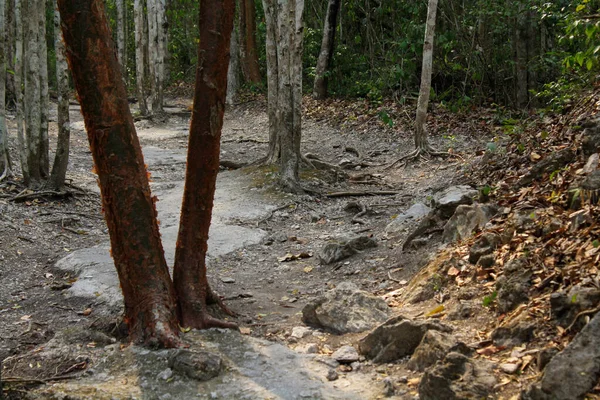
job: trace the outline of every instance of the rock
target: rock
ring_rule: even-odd
[[[511,260],[505,265],[504,270],[505,274],[499,277],[496,283],[498,311],[504,313],[512,311],[519,305],[528,301],[528,294],[532,273],[524,259],[520,258]]]
[[[206,381],[218,376],[222,368],[222,361],[220,356],[214,353],[203,351],[194,352],[186,350],[178,350],[169,360],[169,367],[175,371],[186,375],[187,377],[201,381]]]
[[[556,347],[550,347],[543,349],[538,353],[537,360],[537,366],[539,371],[542,372],[551,360],[559,351]]]
[[[393,382],[391,378],[389,377],[385,377],[382,382],[384,386],[382,393],[383,397],[390,397],[394,395],[395,393],[395,387]]]
[[[469,318],[473,316],[475,308],[472,302],[466,301],[461,300],[456,306],[455,308],[448,312],[447,316],[448,320],[464,320]]]
[[[507,347],[514,346],[529,342],[533,337],[535,326],[533,323],[518,319],[515,322],[506,327],[500,327],[495,329],[492,333],[491,338],[496,343]]]
[[[397,316],[387,321],[372,331],[359,341],[358,348],[359,352],[377,363],[382,363],[391,362],[412,354],[417,347],[428,330],[436,330],[444,332],[450,332],[452,328],[435,321],[413,321],[401,316]]]
[[[492,393],[496,380],[493,374],[491,363],[484,360],[472,360],[460,353],[452,352],[445,357],[443,361],[428,369],[423,376],[418,387],[420,400],[435,400],[482,399],[487,398]]]
[[[600,170],[596,170],[587,175],[583,181],[580,186],[580,196],[582,204],[589,204],[596,205],[600,200]]]
[[[417,222],[430,213],[432,209],[422,203],[416,203],[403,213],[397,215],[395,219],[386,226],[385,232],[388,237],[392,237],[405,232],[411,226]]]
[[[489,268],[493,267],[496,263],[496,260],[494,255],[493,254],[489,254],[480,257],[477,264],[484,268]]]
[[[353,284],[349,282],[343,282],[334,289],[329,291],[323,296],[308,303],[302,310],[302,319],[307,325],[328,330],[334,333],[341,334],[353,332],[362,332],[371,329],[388,319],[391,311],[384,300],[360,290]]]
[[[492,253],[501,242],[500,237],[494,233],[486,232],[471,246],[470,251],[469,258],[469,262],[473,264],[477,264],[480,258],[484,256]]]
[[[594,220],[591,214],[590,210],[578,210],[580,211],[573,212],[570,216],[570,225],[569,230],[571,233],[575,232],[580,229],[591,224]]]
[[[343,240],[337,243],[328,243],[319,251],[319,259],[324,264],[329,264],[340,261],[369,248],[377,247],[377,241],[371,237],[365,236],[360,236],[350,240]]]
[[[234,283],[237,281],[234,278],[230,277],[222,277],[221,280],[223,283]]]
[[[298,326],[293,328],[290,336],[299,339],[303,338],[312,334],[312,330],[310,328],[301,326]]]
[[[588,160],[582,170],[583,174],[589,174],[597,170],[600,166],[600,154],[596,153],[593,153],[588,159]]]
[[[449,352],[458,352],[467,355],[471,352],[464,343],[458,341],[451,335],[441,332],[433,330],[429,330],[425,334],[419,345],[415,350],[407,365],[408,369],[421,372],[444,358]]]
[[[596,307],[600,302],[600,290],[593,288],[585,288],[578,286],[574,286],[568,293],[562,292],[558,292],[552,293],[550,298],[551,314],[557,324],[563,327],[567,327],[572,323],[579,312]],[[574,329],[580,329],[584,324],[583,319],[574,325]]]
[[[583,132],[582,149],[584,154],[588,156],[600,151],[600,130],[597,125],[586,128]]]
[[[297,352],[303,354],[316,354],[319,352],[319,348],[317,344],[313,343],[303,345],[299,346],[294,350]]]
[[[434,286],[429,282],[420,283],[414,290],[407,299],[408,304],[415,304],[432,299],[436,293]]]
[[[332,381],[337,380],[339,376],[336,370],[334,369],[329,369],[327,373],[326,378],[328,381]]]
[[[335,369],[335,368],[339,367],[340,363],[328,356],[320,355],[315,356],[315,361],[317,361],[326,365],[331,368]]]
[[[355,348],[349,345],[346,345],[341,347],[330,356],[340,363],[349,364],[359,360],[359,355]]]
[[[496,206],[489,204],[473,204],[471,205],[458,205],[454,213],[444,226],[442,239],[445,243],[449,243],[465,239],[471,236],[474,231],[483,229],[489,221],[499,210]]]
[[[473,203],[473,199],[478,195],[478,191],[470,186],[462,185],[457,186],[452,186],[434,195],[433,202],[435,209],[439,211],[441,216],[445,218],[449,218],[452,216],[459,205],[469,205]]]
[[[570,162],[575,158],[575,152],[569,148],[565,148],[548,156],[537,163],[530,169],[530,171],[520,178],[516,185],[517,189],[529,185],[533,182],[541,179],[544,174],[553,172],[561,168]]]
[[[173,370],[170,368],[166,368],[166,369],[162,371],[157,375],[157,379],[160,380],[165,380],[165,381],[169,379],[173,376]]]
[[[512,374],[516,373],[519,369],[521,365],[520,363],[503,363],[499,365],[499,369],[503,372],[508,374]]]
[[[525,394],[521,398],[535,400],[550,399],[554,400],[583,399],[586,393],[590,392],[597,383],[600,376],[600,314],[596,314],[592,319],[564,350],[553,357],[546,367],[540,383],[532,386]]]

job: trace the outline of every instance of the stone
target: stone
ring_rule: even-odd
[[[299,346],[295,349],[297,353],[306,354],[316,354],[319,352],[319,348],[317,344],[313,343],[303,345]]]
[[[593,153],[588,159],[588,160],[583,168],[582,173],[585,174],[589,174],[595,171],[599,168],[600,158],[600,154],[596,153]]]
[[[591,126],[583,130],[582,148],[584,155],[591,155],[600,151],[600,130],[597,125]]]
[[[586,288],[579,286],[575,286],[568,292],[558,292],[552,293],[550,298],[551,314],[556,323],[563,327],[567,327],[573,323],[576,316],[579,312],[589,309],[595,308],[600,302],[600,290],[593,288]],[[582,319],[574,325],[575,330],[582,328],[584,323]]]
[[[431,208],[422,203],[416,203],[404,212],[396,216],[396,218],[385,227],[385,232],[388,237],[392,237],[404,233],[413,225],[429,214],[432,210]]]
[[[328,243],[321,249],[318,255],[321,262],[326,265],[349,258],[351,256],[369,248],[377,247],[377,241],[369,236],[361,236],[348,240],[342,240],[338,242]]]
[[[436,330],[447,333],[451,332],[451,328],[436,321],[414,321],[401,316],[397,316],[387,321],[359,340],[358,347],[358,352],[377,363],[385,363],[394,361],[412,354],[415,350],[428,330]]]
[[[351,282],[342,282],[336,288],[329,291],[323,296],[309,302],[302,310],[302,320],[306,325],[324,329],[337,334],[368,331],[389,318],[391,311],[383,299],[360,290]]]
[[[476,240],[470,249],[469,258],[469,262],[473,264],[477,264],[480,258],[484,256],[492,253],[500,243],[501,241],[498,235],[493,233],[487,232],[482,234],[480,238]]]
[[[439,211],[441,216],[445,218],[449,218],[452,216],[459,205],[469,205],[473,203],[473,199],[478,195],[478,191],[470,186],[462,185],[457,186],[452,186],[442,191],[435,194],[432,202],[435,209]]]
[[[493,254],[489,254],[483,256],[479,258],[477,264],[484,268],[489,268],[493,267],[496,263],[496,260],[494,255]]]
[[[444,230],[442,236],[442,240],[446,243],[451,243],[459,240],[463,240],[472,236],[475,231],[482,230],[494,215],[498,212],[498,208],[494,205],[490,204],[473,204],[471,205],[458,205],[454,213],[444,226]]]
[[[447,315],[448,320],[454,321],[455,320],[464,320],[469,318],[473,316],[475,311],[475,307],[472,302],[468,301],[461,300],[456,306],[455,308],[450,310]]]
[[[340,363],[346,364],[350,364],[354,362],[359,360],[359,354],[353,346],[348,345],[344,345],[332,354],[331,357]]]
[[[308,336],[312,334],[312,330],[310,328],[302,326],[298,326],[293,328],[290,336],[299,339],[301,339]]]
[[[195,379],[199,381],[207,381],[219,375],[223,365],[221,357],[217,354],[204,351],[198,351],[178,350],[169,360],[169,367],[175,371],[183,374],[192,379]]]
[[[433,330],[428,330],[418,346],[415,350],[407,365],[408,368],[412,370],[422,372],[426,369],[444,358],[449,352],[458,352],[467,355],[471,352],[467,345],[459,341],[451,335],[446,333]]]
[[[572,161],[575,157],[575,152],[569,148],[565,148],[565,149],[552,153],[532,166],[528,172],[520,178],[516,185],[517,189],[529,185],[533,182],[542,178],[544,174],[548,173],[549,174],[561,168]]]
[[[559,351],[556,347],[550,347],[543,349],[538,353],[537,360],[537,367],[540,372],[542,372],[551,360]]]
[[[575,232],[580,229],[593,223],[594,219],[591,214],[590,210],[584,210],[574,211],[570,216],[570,225],[569,230],[571,233]]]
[[[328,381],[332,381],[337,380],[339,376],[336,370],[334,369],[329,369],[327,373],[326,378]]]
[[[492,333],[491,338],[496,343],[507,347],[520,345],[529,342],[533,337],[535,326],[533,323],[518,319],[515,322],[505,327],[496,328]]]
[[[384,387],[382,391],[382,395],[385,397],[390,397],[394,395],[395,393],[395,386],[391,378],[387,377],[382,380]]]
[[[230,277],[222,277],[221,280],[223,283],[234,283],[237,281],[234,278]]]
[[[530,286],[530,282],[533,272],[529,269],[525,260],[521,258],[509,261],[504,268],[504,274],[497,279],[496,285],[497,295],[496,299],[499,313],[506,313],[511,311],[521,304],[527,302],[529,298],[528,293]]]
[[[492,392],[497,381],[493,374],[491,362],[483,360],[472,360],[460,353],[450,352],[443,360],[427,370],[424,374],[419,384],[418,390],[420,400],[434,400],[483,399],[487,398]]]
[[[600,314],[596,314],[591,320],[563,351],[554,356],[545,368],[543,375],[539,383],[532,386],[521,398],[528,400],[554,400],[583,399],[586,393],[590,392],[596,385],[600,376]]]
[[[166,368],[166,369],[162,371],[157,375],[157,379],[160,380],[165,380],[165,381],[169,379],[173,376],[173,370],[170,368]]]
[[[600,170],[596,170],[588,174],[583,181],[580,186],[580,198],[582,204],[590,204],[594,205],[600,203]]]
[[[508,374],[512,374],[516,373],[519,369],[521,364],[519,363],[503,363],[499,365],[499,369],[503,372]]]

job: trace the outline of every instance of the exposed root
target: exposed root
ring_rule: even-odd
[[[230,316],[235,317],[239,315],[227,307],[224,303],[222,298],[215,292],[209,286],[207,289],[207,294],[206,301],[207,305],[216,305],[225,313]]]
[[[248,165],[247,163],[231,161],[232,160],[220,160],[220,166],[227,169],[232,170],[239,169],[244,167]]]
[[[404,165],[411,161],[416,161],[421,158],[438,157],[456,157],[464,160],[460,155],[452,153],[445,152],[441,152],[436,150],[428,144],[424,146],[416,148],[415,150],[408,154],[396,160],[386,167],[385,166],[384,170],[388,170],[392,168],[396,165],[400,163]]]
[[[59,198],[63,198],[68,197],[72,195],[72,193],[65,191],[43,190],[30,193],[26,190],[11,198],[11,201],[18,202],[34,199],[42,198],[46,197]]]

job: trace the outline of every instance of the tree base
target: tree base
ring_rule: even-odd
[[[239,326],[235,323],[218,319],[213,317],[209,314],[207,305],[215,305],[224,313],[233,317],[237,315],[224,304],[222,300],[207,284],[206,289],[206,295],[199,294],[196,298],[186,304],[179,303],[179,315],[180,325],[187,328],[200,329],[221,328],[239,330]]]

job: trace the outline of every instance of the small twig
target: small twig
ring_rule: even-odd
[[[334,192],[326,194],[325,196],[331,198],[345,197],[360,196],[367,196],[390,195],[397,195],[401,192],[393,191],[345,191],[341,192]]]
[[[64,380],[73,379],[81,377],[84,373],[78,373],[76,374],[68,374],[55,376],[48,378],[32,378],[12,377],[2,378],[2,382],[7,383],[37,383],[44,384],[48,382],[60,380]]]
[[[593,314],[594,314],[600,311],[600,306],[593,309],[585,310],[578,313],[575,317],[573,321],[566,329],[566,331],[570,331],[573,327],[579,318],[582,316]]]
[[[364,204],[360,203],[357,203],[361,206],[361,211],[354,215],[351,220],[352,223],[357,223],[362,225],[366,225],[366,221],[365,221],[359,218],[367,214],[368,210],[368,209]]]

